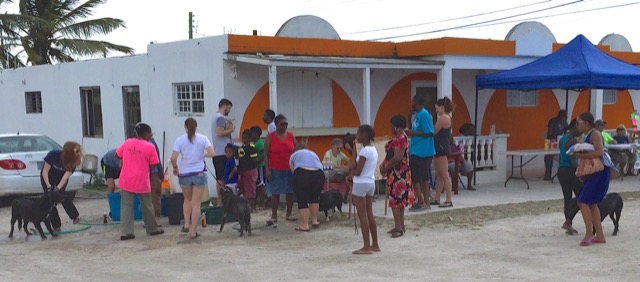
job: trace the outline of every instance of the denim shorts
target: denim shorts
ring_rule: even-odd
[[[186,188],[191,188],[194,186],[200,186],[200,187],[209,185],[208,184],[208,179],[207,175],[203,172],[192,176],[179,176],[179,184],[183,189]]]
[[[371,196],[375,195],[374,194],[375,188],[375,183],[353,183],[353,188],[352,195],[360,197]]]
[[[271,169],[271,179],[269,183],[271,194],[293,194],[293,189],[292,183],[293,173],[289,170],[279,170]]]

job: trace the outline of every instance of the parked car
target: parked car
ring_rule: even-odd
[[[5,196],[17,195],[38,194],[43,193],[40,177],[40,172],[44,164],[44,159],[48,152],[55,149],[61,150],[62,146],[52,139],[44,135],[38,134],[12,133],[14,134],[0,134],[0,200]],[[66,191],[77,191],[83,187],[84,180],[84,176],[80,170],[76,170],[69,180]]]

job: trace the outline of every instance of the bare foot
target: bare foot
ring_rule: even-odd
[[[381,252],[381,248],[380,250],[379,246],[372,246],[371,249],[373,252]]]
[[[363,248],[364,249],[359,249],[352,252],[352,254],[357,255],[365,255],[372,254],[371,250],[367,250]]]

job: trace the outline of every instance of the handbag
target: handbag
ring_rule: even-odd
[[[604,166],[600,158],[595,158],[593,159],[580,159],[578,166],[576,170],[576,176],[581,177],[587,176],[600,171],[604,170]]]

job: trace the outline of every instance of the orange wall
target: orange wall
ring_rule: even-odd
[[[606,122],[605,129],[612,129],[616,128],[618,124],[624,124],[626,128],[631,128],[631,124],[630,115],[634,110],[633,104],[628,90],[618,91],[618,102],[615,104],[607,104],[603,105],[603,110],[602,119]],[[587,110],[589,96],[587,91],[582,91],[579,95],[573,110],[572,118],[576,117]]]
[[[265,133],[266,131],[267,125],[262,121],[262,117],[265,110],[270,108],[269,97],[269,85],[267,81],[256,93],[246,109],[243,116],[243,121],[240,128],[240,132],[253,126],[260,126]],[[242,111],[242,109],[238,108],[232,108],[232,110]]]
[[[391,135],[390,120],[393,115],[400,114],[406,117],[411,106],[411,82],[415,80],[429,80],[433,81],[437,80],[437,75],[430,73],[422,72],[408,75],[400,80],[395,84],[390,89],[383,99],[380,106],[377,111],[376,117],[374,123],[374,128],[378,137],[387,135]],[[458,130],[462,124],[470,122],[470,115],[463,99],[457,88],[454,85],[452,91],[453,93],[452,102],[456,105],[453,114],[453,134],[457,135]]]
[[[551,90],[539,90],[538,101],[538,106],[534,107],[506,107],[506,90],[496,90],[492,96],[485,111],[481,129],[481,134],[486,135],[490,134],[491,123],[495,124],[497,132],[501,131],[510,134],[507,144],[509,150],[526,149],[538,149],[543,148],[547,127],[548,120],[556,116],[560,108],[554,94]]]
[[[334,128],[347,127],[358,127],[360,124],[360,120],[355,107],[348,95],[340,85],[334,81],[332,81],[333,105],[333,124]]]
[[[390,42],[378,42],[305,38],[271,37],[267,36],[228,35],[228,53],[253,54],[259,53],[268,54],[325,56],[383,58],[401,58],[440,55],[468,55],[501,56],[511,57],[515,56],[515,41],[491,40],[447,37],[434,39],[394,43]],[[609,46],[597,45],[596,47],[614,57],[631,64],[640,64],[640,53],[628,52],[611,52]],[[565,45],[555,43],[551,46],[553,52]]]
[[[335,128],[346,127],[357,127],[361,124],[355,107],[342,87],[334,81],[332,81],[333,109],[333,123]],[[265,83],[256,93],[244,113],[243,120],[240,130],[242,131],[256,125],[260,126],[265,133],[267,125],[262,122],[262,116],[265,110],[270,108],[269,99],[269,90],[268,83]],[[297,137],[299,143],[306,141],[308,148],[318,154],[321,159],[324,154],[331,146],[331,141],[335,138],[342,138],[342,136],[314,136],[309,138]]]
[[[257,53],[270,54],[301,55],[312,55],[350,57],[393,57],[395,50],[395,43],[389,42],[381,42],[359,41],[339,40],[308,38],[295,38],[279,37],[257,36],[233,35],[228,35],[228,53],[246,53],[253,54]]]
[[[444,38],[397,43],[397,53],[398,57],[410,57],[434,55],[448,54],[465,55],[509,56],[515,56],[515,41],[484,40],[480,39],[454,38],[446,37]]]

